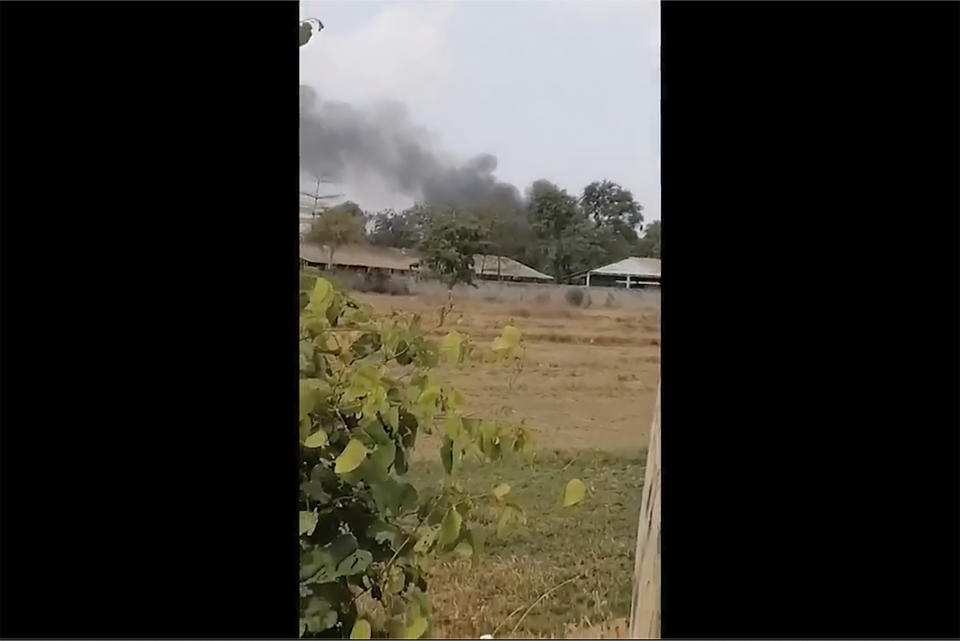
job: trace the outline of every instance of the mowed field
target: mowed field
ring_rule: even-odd
[[[525,418],[542,448],[596,448],[618,452],[644,450],[655,400],[660,361],[657,310],[653,305],[619,309],[597,306],[586,309],[529,302],[511,303],[481,300],[454,301],[454,309],[440,329],[438,309],[445,301],[402,296],[354,294],[357,299],[367,302],[383,313],[396,309],[422,314],[424,330],[438,338],[452,328],[469,335],[475,343],[487,348],[505,323],[512,321],[520,330],[526,347],[524,369],[511,387],[502,367],[481,364],[462,371],[449,371],[452,381],[466,393],[470,411],[481,413],[511,408],[516,419]]]
[[[523,371],[515,377],[501,365],[477,362],[462,370],[450,368],[442,373],[465,393],[469,413],[487,416],[507,411],[512,421],[522,420],[535,437],[539,451],[534,467],[468,464],[462,471],[462,482],[472,492],[486,492],[496,482],[507,481],[512,487],[511,496],[527,510],[528,524],[503,541],[491,536],[480,564],[472,569],[468,561],[450,561],[434,566],[430,590],[434,625],[432,637],[473,638],[496,631],[496,637],[587,638],[622,638],[630,605],[633,557],[646,449],[659,373],[659,331],[654,304],[594,305],[584,310],[561,303],[511,302],[494,299],[454,300],[454,310],[439,328],[439,309],[446,299],[354,293],[354,297],[385,313],[396,310],[421,314],[425,331],[438,337],[452,328],[469,335],[476,345],[487,348],[505,323],[512,321],[521,331],[525,348]],[[410,469],[418,484],[438,482],[442,476],[436,443],[428,440],[418,445],[419,464]],[[574,476],[585,481],[588,497],[578,506],[563,509],[558,505],[564,484]]]

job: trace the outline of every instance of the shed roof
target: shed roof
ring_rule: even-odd
[[[495,277],[499,275],[508,278],[518,278],[542,281],[552,281],[553,278],[511,258],[493,255],[478,255],[474,255],[474,269],[477,275]],[[498,257],[500,262],[498,273]]]
[[[369,267],[383,269],[410,270],[413,264],[417,263],[420,257],[418,252],[411,250],[366,245],[352,244],[337,247],[334,252],[334,264],[353,267]],[[301,240],[300,245],[300,257],[308,262],[319,263],[327,263],[329,259],[329,250],[328,246]]]
[[[590,270],[591,274],[625,275],[645,277],[654,277],[659,278],[661,275],[661,260],[654,258],[629,257],[620,261],[594,269]]]

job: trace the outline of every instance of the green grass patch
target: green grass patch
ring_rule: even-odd
[[[499,482],[511,484],[510,497],[526,509],[527,525],[501,540],[495,537],[495,511],[479,511],[478,520],[488,536],[483,559],[473,569],[466,560],[440,562],[431,572],[430,590],[435,634],[448,638],[473,638],[489,633],[513,613],[497,632],[497,637],[562,637],[571,626],[589,625],[629,615],[634,549],[644,470],[644,455],[621,456],[599,451],[542,451],[532,468],[515,463],[485,464],[467,463],[457,477],[472,494],[488,491]],[[411,468],[412,481],[419,487],[442,482],[443,470],[438,463],[422,462]],[[560,504],[564,486],[572,478],[579,478],[587,485],[587,497],[579,504],[565,509]],[[524,612],[542,594],[575,575],[580,577],[552,593],[529,611],[514,634],[512,630]]]

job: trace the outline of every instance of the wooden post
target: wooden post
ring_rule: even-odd
[[[658,390],[649,441],[635,555],[634,581],[631,611],[630,638],[651,639],[660,638],[660,561],[661,503],[660,384]]]

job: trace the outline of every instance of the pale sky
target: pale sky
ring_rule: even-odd
[[[326,28],[300,50],[300,81],[317,89],[324,99],[344,101],[360,107],[382,99],[405,102],[411,120],[433,133],[436,147],[463,160],[484,152],[498,157],[497,179],[515,184],[523,192],[534,180],[545,178],[577,195],[592,181],[608,178],[631,190],[644,209],[645,223],[660,218],[660,3],[649,0],[620,0],[511,1],[495,0],[400,2],[300,0],[300,18],[319,18]],[[367,210],[411,205],[411,198],[345,184],[341,190]]]

